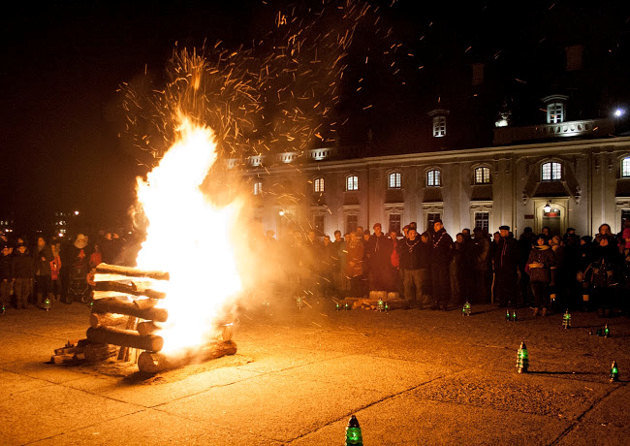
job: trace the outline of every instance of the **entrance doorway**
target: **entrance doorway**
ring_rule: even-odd
[[[566,230],[568,219],[568,199],[564,198],[550,198],[546,199],[542,198],[538,198],[534,200],[535,210],[535,226],[534,230],[538,234],[542,232],[542,228],[546,226],[550,228],[550,233],[553,235],[557,235],[562,236]]]
[[[556,207],[552,207],[546,211],[543,208],[542,221],[542,225],[541,229],[546,226],[549,227],[551,235],[563,235],[561,224],[562,210]]]

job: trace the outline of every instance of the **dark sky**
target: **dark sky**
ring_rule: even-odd
[[[182,47],[220,40],[233,47],[273,28],[272,17],[276,10],[285,8],[289,2],[258,1],[184,2],[52,1],[43,6],[26,3],[10,11],[3,11],[1,36],[2,62],[0,69],[0,147],[2,154],[0,213],[13,212],[18,221],[30,224],[56,210],[80,208],[106,224],[123,215],[133,198],[134,176],[141,173],[134,150],[116,136],[122,131],[124,115],[119,107],[118,85],[149,72],[160,76],[177,40]],[[342,103],[338,112],[353,115],[354,128],[362,135],[367,127],[374,127],[384,135],[394,133],[392,125],[384,123],[383,116],[400,109],[419,109],[423,115],[439,97],[453,91],[452,82],[468,82],[465,67],[478,60],[488,64],[502,87],[490,99],[498,102],[503,94],[510,94],[543,71],[547,62],[562,54],[562,47],[581,36],[593,46],[592,60],[621,83],[628,84],[628,30],[629,16],[623,2],[562,2],[468,2],[462,10],[461,2],[420,2],[415,1],[384,2],[383,21],[395,28],[388,40],[373,36],[369,25],[359,30],[353,44]],[[403,43],[399,53],[401,71],[394,73],[383,56],[381,66],[361,66],[366,51],[377,51],[392,41]],[[355,89],[360,78],[367,86],[360,95]],[[597,71],[589,81],[596,82]]]

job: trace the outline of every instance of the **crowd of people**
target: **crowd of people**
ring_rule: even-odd
[[[43,236],[36,237],[35,243],[31,244],[23,237],[9,239],[6,234],[0,232],[0,307],[4,310],[12,306],[18,309],[23,309],[30,305],[34,305],[40,308],[47,308],[55,302],[71,303],[75,300],[86,302],[91,299],[91,289],[87,281],[88,273],[97,265],[102,262],[112,263],[123,255],[125,243],[116,233],[101,231],[96,238],[95,242],[91,244],[87,235],[79,234],[72,240],[54,237],[49,239]]]
[[[268,231],[261,243],[266,259],[276,259],[268,263],[281,265],[281,275],[276,282],[293,288],[282,292],[331,297],[369,297],[370,291],[398,292],[410,307],[445,310],[464,303],[494,303],[506,308],[530,307],[535,315],[545,316],[553,311],[563,311],[567,308],[601,312],[602,317],[627,311],[630,298],[630,221],[625,221],[621,233],[613,234],[608,224],[602,224],[595,236],[580,236],[570,227],[563,236],[553,234],[547,226],[537,235],[528,226],[516,240],[509,226],[502,226],[491,237],[484,228],[464,229],[453,238],[438,219],[427,231],[420,233],[415,222],[403,227],[403,235],[393,231],[385,233],[380,223],[373,224],[373,233],[362,227],[343,235],[337,229],[332,240],[328,235],[318,236],[312,230],[306,233],[295,231],[284,240],[276,240],[272,231]]]

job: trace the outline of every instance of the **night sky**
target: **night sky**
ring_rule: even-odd
[[[124,220],[125,212],[133,200],[134,177],[145,172],[137,161],[139,154],[126,137],[119,85],[150,74],[159,84],[176,42],[181,49],[221,41],[229,49],[262,38],[273,39],[275,14],[280,11],[314,20],[303,5],[293,10],[287,1],[256,1],[234,2],[128,2],[72,1],[26,4],[2,15],[2,64],[0,70],[0,147],[2,151],[0,214],[14,216],[18,224],[31,227],[57,210],[81,209],[90,220],[109,225]],[[610,106],[629,104],[630,16],[626,2],[605,2],[581,7],[581,2],[521,2],[521,11],[509,10],[515,2],[469,2],[463,10],[459,2],[438,2],[419,11],[417,1],[371,2],[372,8],[355,31],[341,85],[340,97],[333,105],[336,120],[345,122],[336,135],[341,144],[362,141],[370,128],[385,154],[406,129],[416,129],[437,102],[451,100],[450,106],[469,103],[470,64],[477,61],[486,64],[486,84],[481,92],[487,120],[491,123],[498,106],[509,97],[516,122],[525,124],[542,119],[537,101],[548,86],[563,80],[549,74],[562,71],[564,47],[575,43],[586,44],[585,69],[576,85],[598,85],[586,102],[590,103],[589,117],[606,115]]]

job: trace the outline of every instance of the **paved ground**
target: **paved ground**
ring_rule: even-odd
[[[59,306],[48,313],[39,310],[11,311],[0,319],[0,444],[104,444],[145,445],[149,444],[260,445],[343,445],[345,424],[351,414],[357,414],[366,445],[467,444],[557,444],[564,445],[627,444],[630,433],[630,389],[628,385],[630,321],[624,317],[608,320],[613,336],[607,340],[587,333],[606,322],[592,314],[573,313],[573,330],[561,330],[561,315],[533,319],[522,309],[519,323],[506,323],[500,310],[490,306],[474,307],[472,317],[462,317],[458,310],[443,312],[404,310],[382,313],[361,311],[337,312],[322,308],[276,314],[249,312],[243,314],[236,336],[238,355],[168,373],[149,380],[104,374],[91,367],[64,367],[44,364],[55,348],[63,345],[67,339],[83,337],[87,326],[87,307],[76,304]],[[515,374],[516,349],[523,338],[528,343],[532,374]],[[612,360],[619,362],[621,383],[612,384],[607,381]]]

